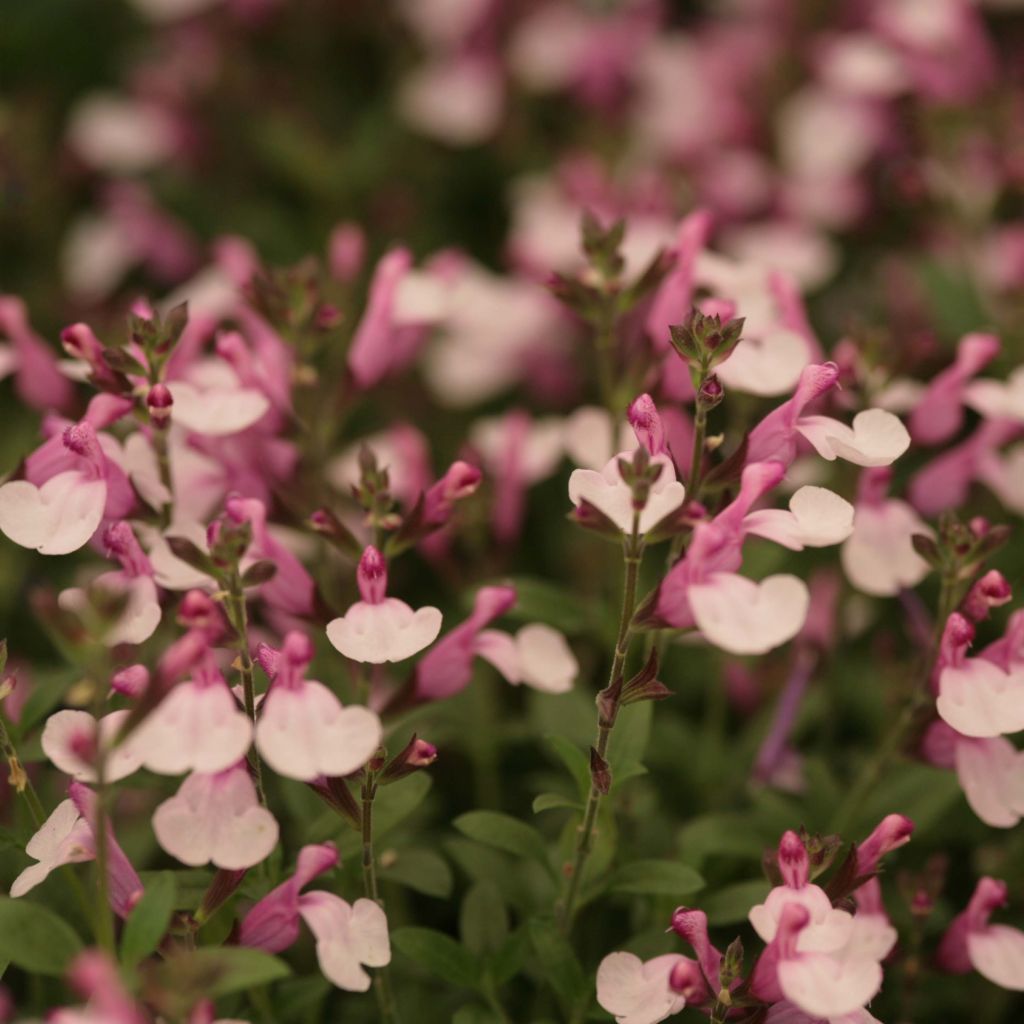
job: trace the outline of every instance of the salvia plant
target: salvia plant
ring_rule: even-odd
[[[1014,0],[735,0],[729,4],[637,0],[96,0],[94,5],[38,0],[0,12],[0,209],[0,636],[0,1024],[413,1024],[654,1024],[671,1019],[726,1024],[993,1024],[1024,1021],[1024,607],[1019,602],[1024,502],[1024,5]]]

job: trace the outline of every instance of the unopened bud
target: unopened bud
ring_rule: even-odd
[[[165,428],[170,422],[173,399],[170,389],[164,383],[157,383],[150,388],[146,400],[150,419],[154,427],[161,429]]]
[[[724,389],[716,375],[712,374],[704,380],[697,395],[697,403],[706,410],[711,410],[721,403],[724,398]]]

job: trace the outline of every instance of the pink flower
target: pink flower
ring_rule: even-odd
[[[692,307],[696,284],[695,279],[698,256],[707,243],[712,223],[712,214],[706,210],[700,209],[694,211],[680,222],[675,243],[671,250],[675,257],[673,268],[660,285],[647,316],[646,327],[656,346],[665,353],[670,350],[669,325],[679,323],[689,312]]]
[[[239,936],[240,944],[273,953],[281,952],[298,939],[300,916],[315,936],[318,961],[324,975],[338,987],[351,991],[367,991],[371,980],[361,966],[384,966],[391,961],[386,919],[383,910],[371,900],[361,899],[351,905],[333,894],[318,891],[302,894],[301,890],[316,877],[339,864],[338,852],[332,843],[306,846],[300,851],[295,874],[254,905],[242,921]]]
[[[1007,903],[1007,888],[1005,882],[984,876],[979,881],[967,908],[953,920],[944,936],[937,955],[941,967],[953,973],[967,973],[973,968],[994,984],[1015,991],[1024,990],[1024,932],[1010,926],[989,923],[990,914]]]
[[[147,1024],[148,1016],[126,991],[116,965],[107,954],[98,950],[85,950],[76,957],[71,966],[68,979],[77,991],[87,998],[89,1004],[81,1010],[59,1009],[47,1018],[50,1024]]]
[[[629,952],[615,952],[602,959],[597,972],[597,999],[602,1008],[615,1016],[617,1024],[656,1024],[678,1013],[690,1002],[698,1001],[708,992],[696,961],[679,954],[666,954],[645,962]]]
[[[431,317],[425,314],[422,320],[417,319],[418,314],[412,310],[409,318],[399,302],[401,286],[412,268],[412,256],[406,248],[395,248],[385,254],[378,263],[372,278],[366,309],[356,329],[347,358],[349,369],[358,387],[365,390],[374,386],[385,377],[407,365],[425,338]]]
[[[327,627],[327,636],[334,647],[344,655],[356,661],[375,664],[402,661],[421,651],[435,640],[440,630],[442,617],[438,609],[428,606],[415,610],[398,599],[386,597],[387,567],[384,558],[376,548],[369,546],[364,551],[357,570],[357,580],[362,600],[352,605],[343,617],[332,620]]]
[[[892,473],[887,468],[865,469],[861,476],[852,534],[841,549],[841,560],[845,574],[856,589],[873,596],[894,596],[902,590],[913,588],[929,573],[929,565],[915,552],[911,538],[916,534],[931,536],[932,532],[910,505],[897,499],[886,499],[886,492]]]
[[[17,877],[11,887],[10,894],[13,898],[21,897],[43,881],[54,870],[63,865],[89,861],[95,858],[95,847],[93,833],[71,799],[66,799],[60,803],[26,845],[25,852],[37,862],[24,869]]]
[[[309,781],[320,775],[346,776],[364,765],[379,747],[382,735],[381,723],[376,714],[362,706],[343,707],[333,693],[320,682],[304,679],[304,669],[312,659],[313,649],[310,640],[301,633],[293,632],[286,636],[275,676],[261,706],[261,713],[256,728],[256,745],[261,755],[271,768],[286,777]]]
[[[243,761],[223,771],[213,774],[193,773],[183,782],[176,795],[161,803],[153,815],[153,829],[160,846],[178,860],[192,868],[211,863],[220,869],[235,870],[251,867],[268,857],[278,843],[278,825],[270,811],[259,805],[255,787]]]
[[[804,414],[805,407],[836,385],[839,371],[835,363],[805,366],[793,397],[770,413],[751,431],[748,448],[748,461],[776,459],[788,465],[796,455],[798,437],[806,439],[824,459],[832,461],[839,457],[861,466],[887,466],[905,452],[910,442],[910,436],[897,417],[883,409],[871,409],[858,413],[854,418],[852,427],[826,416]]]
[[[107,526],[103,533],[104,547],[122,563],[122,570],[102,574],[93,581],[91,586],[123,598],[126,602],[124,609],[116,622],[112,623],[102,637],[103,644],[113,647],[122,644],[141,644],[151,636],[159,624],[162,614],[151,564],[143,552],[129,524],[123,520]],[[60,593],[58,600],[60,607],[73,611],[81,611],[88,607],[87,591],[80,588],[68,588]]]
[[[414,689],[416,697],[422,700],[439,700],[452,696],[466,687],[471,680],[473,660],[480,654],[479,639],[485,627],[515,604],[516,592],[512,587],[484,587],[477,592],[472,613],[465,621],[445,635],[416,665],[414,677]]]
[[[239,944],[271,953],[277,953],[287,948],[297,940],[299,933],[299,898],[302,889],[318,876],[338,865],[341,861],[333,843],[305,846],[300,850],[294,874],[261,899],[250,909],[241,923],[239,934]]]
[[[71,465],[52,474],[39,486],[27,479],[8,482],[0,488],[0,530],[19,545],[53,555],[66,554],[76,550],[89,541],[101,523],[108,497],[105,460],[94,429],[89,423],[84,422],[65,429],[62,439],[64,448],[70,457]]]
[[[910,418],[910,432],[915,442],[928,445],[936,445],[948,440],[958,432],[964,421],[963,405],[971,390],[970,380],[980,372],[999,352],[1000,344],[996,336],[985,334],[969,334],[960,341],[954,363],[933,378],[919,400]]]
[[[258,387],[244,386],[229,362],[222,358],[209,357],[192,363],[184,378],[171,381],[168,386],[173,402],[171,409],[171,421],[195,433],[216,437],[234,434],[247,429],[260,421],[272,406],[268,397]]]
[[[107,872],[108,896],[111,909],[122,919],[127,917],[143,893],[143,885],[136,871],[115,838],[111,822],[108,817],[106,821]],[[98,817],[97,797],[95,793],[77,781],[73,781],[69,787],[69,796],[95,839]]]
[[[876,918],[854,917],[841,945],[820,949],[800,938],[811,923],[811,912],[799,902],[789,902],[781,908],[774,937],[758,962],[752,975],[751,990],[758,997],[772,1002],[786,1000],[816,1019],[832,1020],[861,1010],[880,990],[883,974],[880,961],[888,952],[895,940],[895,932]]]
[[[1012,664],[1005,668],[985,656],[966,658],[966,650],[974,635],[974,628],[960,613],[954,613],[946,624],[943,641],[950,653],[939,675],[936,707],[941,718],[961,734],[971,737],[988,738],[1017,732],[1024,729],[1024,663]]]
[[[0,295],[0,335],[6,335],[10,342],[10,348],[0,345],[0,379],[12,372],[15,376],[15,385],[19,398],[28,405],[42,412],[49,412],[55,409],[65,410],[73,399],[73,385],[60,372],[53,354],[46,341],[34,332],[29,322],[26,307],[21,299],[10,295]]]
[[[174,685],[157,706],[140,724],[130,742],[145,767],[160,774],[175,775],[191,771],[213,773],[225,770],[240,760],[249,748],[252,737],[252,724],[238,705],[209,652],[193,666],[192,680]]]
[[[885,816],[868,837],[857,845],[857,875],[863,875],[876,871],[881,858],[909,842],[914,830],[914,823],[904,815],[894,813]]]
[[[98,721],[90,714],[82,710],[66,709],[55,713],[48,718],[41,739],[42,750],[57,768],[81,782],[95,782],[97,747],[101,744],[106,746],[105,781],[114,782],[133,774],[141,765],[142,759],[132,739],[112,748],[110,744],[120,731],[131,713],[127,710],[112,711]]]

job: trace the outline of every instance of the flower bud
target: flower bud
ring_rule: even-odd
[[[158,429],[164,429],[169,425],[173,403],[173,397],[168,387],[162,383],[157,383],[150,388],[146,401],[151,423]]]

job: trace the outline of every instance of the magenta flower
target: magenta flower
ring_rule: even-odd
[[[944,936],[938,952],[939,963],[944,969],[953,973],[967,973],[973,968],[994,984],[1015,991],[1024,990],[1024,932],[1011,926],[990,923],[990,914],[1007,903],[1007,887],[1005,882],[984,876],[979,881],[967,908],[953,920]]]

